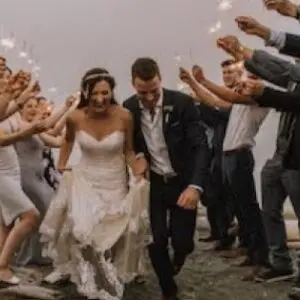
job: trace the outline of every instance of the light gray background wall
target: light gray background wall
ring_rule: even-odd
[[[162,70],[165,87],[176,88],[178,82],[175,56],[180,54],[184,67],[190,67],[194,61],[203,66],[209,77],[220,83],[220,74],[219,63],[226,56],[214,46],[217,36],[228,34],[236,34],[251,47],[263,48],[262,42],[255,38],[245,36],[238,31],[233,20],[236,15],[252,15],[274,29],[300,33],[300,26],[296,21],[281,17],[275,13],[266,11],[262,4],[262,0],[233,0],[231,11],[218,11],[219,0],[98,0],[0,0],[0,25],[5,38],[14,32],[17,43],[17,50],[5,51],[0,46],[0,51],[6,55],[12,68],[26,67],[27,63],[17,56],[24,42],[33,46],[34,56],[41,68],[40,81],[45,90],[45,94],[56,102],[60,102],[67,94],[77,90],[83,72],[90,67],[105,66],[116,77],[118,84],[117,96],[120,102],[132,92],[129,76],[130,65],[137,56],[149,55],[158,60]],[[257,146],[255,150],[257,166],[256,176],[266,158],[272,155],[278,119],[277,113],[272,113],[257,138]],[[215,34],[207,33],[219,20],[223,27]],[[47,92],[50,87],[57,87],[57,93]],[[73,156],[73,161],[77,159],[78,153]],[[257,176],[257,185],[259,190],[259,176]]]

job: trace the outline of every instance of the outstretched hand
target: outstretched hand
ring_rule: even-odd
[[[265,86],[262,80],[258,79],[254,79],[248,78],[248,79],[244,81],[239,92],[244,95],[246,96],[253,97],[262,95],[262,94],[264,90]]]
[[[222,49],[227,53],[237,60],[239,60],[237,61],[243,60],[243,48],[240,42],[236,36],[233,36],[229,35],[218,39],[217,42],[217,46]]]
[[[235,20],[240,30],[249,35],[254,35],[259,37],[265,40],[265,41],[269,40],[271,32],[271,30],[267,27],[258,22],[257,20],[251,17],[244,16],[240,16],[235,19]]]
[[[179,70],[179,77],[181,81],[189,85],[193,79],[193,78],[190,72],[182,67],[180,67]]]
[[[269,10],[274,10],[278,12],[280,14],[284,16],[295,17],[297,16],[297,5],[288,0],[264,0],[265,7]]]
[[[199,65],[194,65],[192,68],[192,74],[194,78],[195,78],[198,83],[201,83],[206,80],[203,70]]]

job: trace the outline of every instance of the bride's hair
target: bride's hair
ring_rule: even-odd
[[[80,102],[78,106],[78,108],[83,108],[88,106],[90,98],[92,91],[97,83],[102,81],[106,81],[109,85],[112,91],[112,96],[111,103],[114,105],[118,105],[118,102],[115,100],[114,95],[114,91],[116,84],[114,77],[112,77],[106,69],[102,68],[95,68],[88,70],[83,77],[81,83],[81,89]]]

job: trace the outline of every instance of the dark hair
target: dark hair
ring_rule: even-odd
[[[132,79],[139,78],[143,80],[144,81],[148,81],[152,79],[156,76],[161,76],[159,67],[156,61],[151,58],[145,57],[141,57],[143,58],[138,58],[133,64],[131,69],[131,73]]]
[[[12,69],[7,66],[6,67],[5,71],[8,71],[11,76],[12,74]]]
[[[41,96],[37,96],[39,97],[36,97],[37,102],[39,103],[44,100],[47,102],[49,101],[45,98],[47,97]]]
[[[82,108],[87,107],[89,103],[89,99],[91,95],[92,91],[97,83],[102,81],[106,81],[109,85],[112,90],[112,92],[115,88],[116,84],[115,80],[109,73],[106,69],[102,68],[95,68],[88,70],[83,77],[81,83],[81,90],[80,101],[78,107],[78,108]],[[111,98],[111,103],[115,105],[118,105],[118,103],[115,99],[113,94],[112,100]]]
[[[226,59],[228,60],[224,60],[221,64],[221,66],[222,68],[233,65],[233,64],[237,63],[237,61],[233,59]]]

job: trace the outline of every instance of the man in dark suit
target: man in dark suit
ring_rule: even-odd
[[[124,107],[131,111],[134,121],[134,148],[137,153],[143,153],[150,164],[150,220],[153,237],[153,241],[149,246],[149,255],[160,285],[165,300],[177,300],[177,286],[173,277],[180,271],[186,258],[194,249],[194,236],[196,221],[197,205],[202,195],[208,171],[209,153],[205,129],[201,126],[198,112],[191,97],[176,91],[169,90],[162,88],[160,71],[156,62],[150,58],[138,58],[132,66],[132,83],[137,93],[124,102]],[[172,261],[168,253],[169,236],[171,240],[174,253]]]

